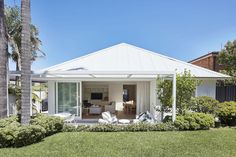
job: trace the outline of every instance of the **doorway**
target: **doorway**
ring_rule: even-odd
[[[123,85],[123,114],[130,117],[135,118],[136,112],[136,85]]]

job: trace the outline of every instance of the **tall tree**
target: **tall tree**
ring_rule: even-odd
[[[16,6],[9,6],[5,7],[5,19],[6,31],[6,35],[8,39],[8,44],[9,48],[8,49],[10,58],[16,63],[16,71],[21,71],[21,33],[22,29],[21,18],[21,12],[20,7]],[[37,59],[45,56],[45,54],[41,49],[40,51],[40,47],[42,43],[40,39],[39,38],[39,33],[38,29],[35,25],[31,24],[30,26],[31,34],[31,50],[32,56],[31,60],[34,61]],[[16,102],[17,110],[20,114],[21,110],[21,96],[20,77],[16,75],[16,81],[15,85],[10,88],[15,90],[14,92],[16,96]]]
[[[7,66],[8,62],[7,57],[7,42],[5,34],[5,27],[4,10],[4,0],[0,0],[0,118],[3,118],[7,116]]]
[[[236,40],[232,41],[228,41],[224,47],[220,52],[218,58],[218,63],[224,67],[224,68],[225,69],[220,71],[222,72],[231,76],[232,76],[232,79],[227,81],[227,83],[236,83]]]
[[[9,52],[10,55],[13,60],[16,64],[16,71],[20,71],[21,69],[21,32],[22,28],[21,21],[20,8],[17,6],[11,6],[13,7],[7,6],[9,7],[5,7],[5,16],[6,32],[8,39],[8,43],[10,47]],[[31,43],[32,61],[36,60],[37,58],[44,57],[45,55],[45,53],[39,48],[42,43],[38,36],[39,36],[39,32],[37,27],[35,25],[31,24],[30,26],[31,34]]]
[[[32,56],[31,52],[30,35],[30,25],[31,21],[30,8],[30,0],[21,0],[21,12],[22,22],[21,41],[21,67],[22,65],[21,70],[21,123],[24,124],[29,124],[30,118],[31,101],[30,97],[31,93],[31,60]]]

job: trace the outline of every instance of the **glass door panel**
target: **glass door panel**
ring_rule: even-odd
[[[58,113],[67,112],[78,115],[78,100],[79,100],[77,96],[78,90],[77,83],[65,82],[58,82]]]

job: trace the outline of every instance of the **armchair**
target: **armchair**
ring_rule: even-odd
[[[114,114],[116,110],[115,111],[116,106],[116,102],[114,101],[111,102],[107,105],[105,105],[105,112],[108,111],[113,114]]]

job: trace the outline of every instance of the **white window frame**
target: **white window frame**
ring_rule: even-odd
[[[60,80],[62,81],[58,81],[54,82],[56,83],[55,99],[56,97],[55,106],[55,110],[57,114],[58,112],[58,83],[76,83],[76,97],[77,95],[76,102],[77,109],[76,113],[78,118],[81,119],[82,117],[82,83],[81,81],[73,80]],[[80,110],[80,114],[79,112]]]

